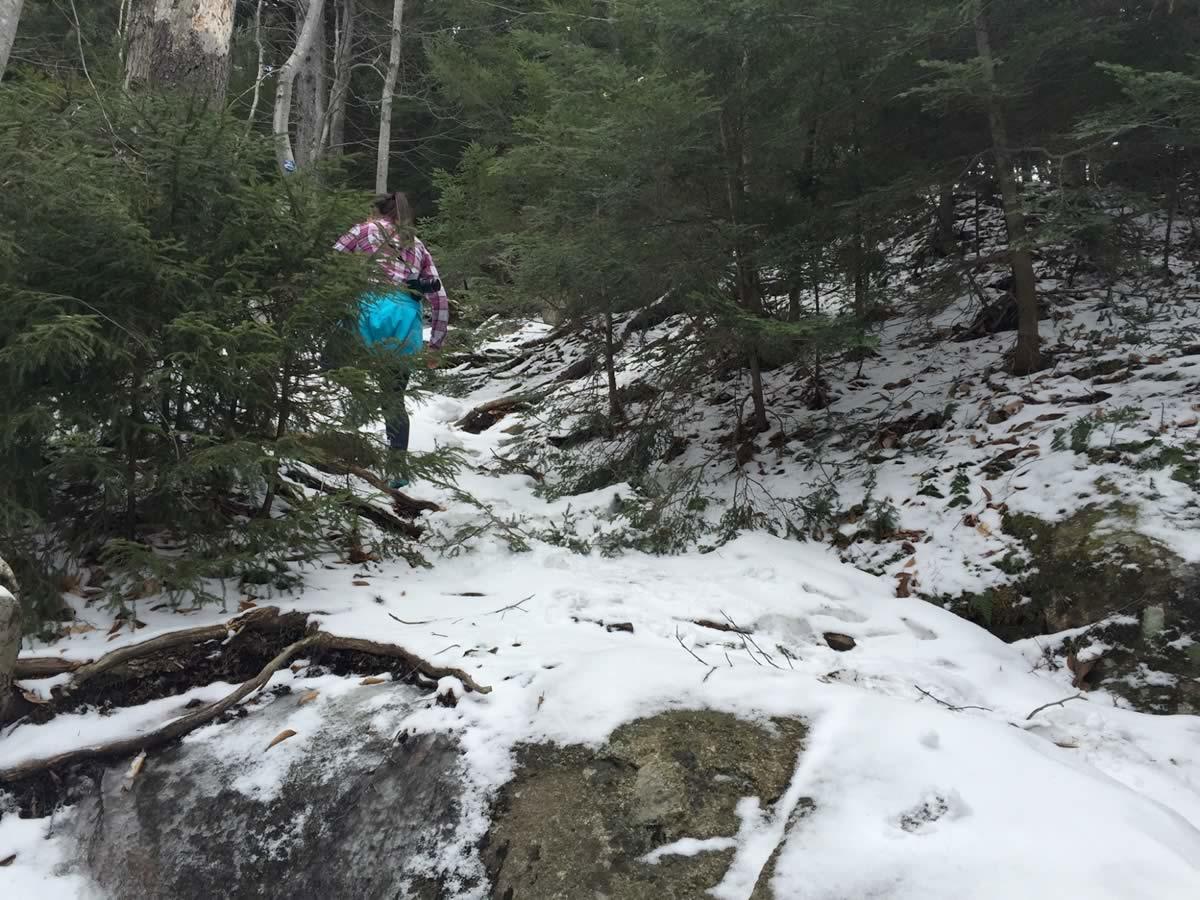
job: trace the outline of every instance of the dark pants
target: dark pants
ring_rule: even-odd
[[[397,451],[407,451],[410,437],[410,422],[406,407],[405,397],[409,379],[409,371],[406,367],[391,377],[393,395],[391,402],[392,406],[385,417],[385,425],[387,438],[390,448]]]

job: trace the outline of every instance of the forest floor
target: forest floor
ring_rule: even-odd
[[[993,502],[1059,519],[1088,504],[1100,477],[1119,482],[1123,500],[1138,507],[1138,526],[1190,560],[1197,555],[1190,488],[1165,467],[1142,470],[1113,461],[1082,467],[1079,452],[1052,449],[1054,430],[1100,408],[1135,406],[1143,415],[1102,429],[1101,447],[1145,440],[1190,451],[1196,429],[1191,355],[1174,351],[1179,335],[1199,326],[1179,307],[1172,335],[1132,349],[1105,343],[1117,313],[1083,307],[1047,325],[1057,368],[1032,379],[1006,379],[993,368],[1009,336],[909,349],[838,386],[835,407],[891,420],[958,402],[949,424],[928,434],[937,450],[904,455],[915,433],[879,450],[876,496],[891,497],[908,538],[860,541],[841,547],[750,532],[710,550],[668,555],[579,553],[579,543],[616,530],[625,484],[553,500],[537,495],[538,479],[512,468],[513,437],[501,422],[474,435],[453,424],[486,400],[538,383],[528,372],[482,382],[466,397],[427,397],[413,417],[417,449],[458,445],[469,461],[457,485],[478,501],[430,484],[413,489],[446,509],[426,515],[430,544],[446,550],[431,569],[333,559],[307,573],[307,587],[287,597],[231,593],[227,610],[156,611],[153,597],[138,602],[139,630],[110,633],[111,617],[78,598],[75,633],[25,653],[84,660],[176,629],[228,620],[246,600],[308,614],[325,632],[396,643],[426,660],[462,669],[490,693],[466,692],[457,678],[444,677],[419,710],[398,720],[382,707],[375,726],[383,733],[449,731],[461,741],[467,793],[455,839],[433,854],[406,861],[414,875],[436,873],[452,896],[486,896],[477,846],[488,830],[489,803],[513,774],[515,746],[529,742],[599,743],[622,723],[669,709],[709,708],[751,719],[802,716],[809,730],[786,793],[773,808],[752,799],[740,807],[741,827],[724,842],[736,851],[715,896],[747,898],[777,848],[772,886],[779,897],[961,897],[1047,897],[1182,898],[1194,896],[1200,868],[1200,717],[1141,714],[1104,687],[1080,695],[1067,668],[1046,665],[1037,644],[1004,642],[977,624],[897,587],[899,573],[912,572],[916,587],[942,594],[976,591],[1005,581],[985,563],[1013,546]],[[208,725],[183,740],[222,744],[233,790],[267,795],[300,767],[338,697],[354,691],[386,691],[389,681],[339,676],[299,660],[276,673],[257,702],[292,704],[290,738],[266,751],[273,738],[249,716]],[[88,706],[10,729],[0,743],[0,769],[96,742],[147,732],[234,687],[220,682],[131,706]],[[0,817],[2,877],[12,896],[84,897],[92,890],[60,832],[69,807],[39,818]],[[749,463],[761,483],[798,494],[800,440],[790,437]],[[935,484],[948,499],[959,465],[971,472],[966,507],[920,493],[921,484]],[[527,364],[550,373],[573,361],[569,345],[547,344]],[[488,349],[499,354],[548,329],[529,325]],[[1013,465],[991,481],[975,473],[1014,447]],[[696,433],[722,428],[717,404],[697,412]],[[776,409],[786,408],[789,378],[780,372],[769,386]],[[565,428],[542,408],[525,417],[527,428]],[[1106,376],[1070,374],[1109,358],[1121,364]],[[660,858],[706,850],[694,840],[666,847]],[[46,696],[69,675],[23,685]],[[802,795],[814,806],[799,822],[791,814]],[[846,474],[838,482],[848,498],[862,485]],[[904,559],[884,563],[905,542]],[[1100,387],[1095,378],[1127,374]]]
[[[623,481],[567,494],[563,479],[584,477],[625,450],[593,432],[589,411],[604,405],[604,385],[582,337],[556,337],[540,322],[513,326],[454,372],[458,395],[431,394],[415,406],[415,448],[459,447],[466,462],[456,486],[414,485],[413,493],[442,507],[422,516],[431,568],[331,557],[307,571],[303,590],[275,596],[267,588],[227,587],[227,607],[171,611],[152,596],[138,601],[134,632],[78,594],[70,633],[22,654],[84,660],[181,629],[224,622],[256,604],[306,616],[325,633],[397,645],[429,664],[459,670],[489,692],[467,690],[456,675],[424,680],[425,701],[401,714],[384,699],[400,669],[359,657],[353,675],[298,657],[277,670],[240,718],[225,716],[182,739],[221,747],[232,790],[265,797],[304,768],[340,697],[378,691],[378,734],[445,732],[459,740],[466,791],[453,841],[394,864],[441,881],[449,897],[487,897],[480,851],[497,791],[513,777],[517,747],[534,742],[601,744],[621,724],[668,710],[713,709],[753,720],[802,717],[808,730],[786,792],[772,805],[754,797],[739,806],[740,828],[719,841],[680,841],[660,849],[655,859],[732,848],[734,856],[713,896],[748,899],[768,862],[778,898],[1192,898],[1200,878],[1200,719],[1194,713],[1196,648],[1190,575],[1200,558],[1200,430],[1200,289],[1184,256],[1173,273],[1101,286],[1051,261],[1039,263],[1049,369],[1014,379],[1001,366],[1013,333],[963,334],[979,309],[966,301],[936,315],[888,320],[869,359],[824,362],[818,386],[811,362],[770,369],[765,382],[773,429],[758,436],[737,428],[747,391],[742,372],[694,384],[676,419],[669,464],[646,473],[693,472],[711,501],[683,552],[655,556],[627,546],[645,524],[629,513],[646,489]],[[234,689],[245,673],[164,696],[65,707],[46,722],[21,721],[0,739],[0,771],[96,743],[145,734]],[[71,807],[0,816],[0,877],[12,896],[87,897],[94,891],[60,828]],[[632,416],[654,401],[692,336],[686,315],[626,333],[616,372]],[[269,748],[279,726],[256,724],[254,708],[283,703],[291,736]],[[29,695],[51,698],[71,675],[22,681]],[[749,508],[759,528],[722,540],[724,525]],[[996,268],[978,273],[983,301],[1003,295]],[[500,406],[460,428],[469,412],[505,396],[534,401]],[[384,510],[389,501],[363,481],[351,480],[359,494]],[[815,385],[831,402],[810,410]],[[788,525],[821,539],[794,540]],[[1146,586],[1170,571],[1158,594]]]

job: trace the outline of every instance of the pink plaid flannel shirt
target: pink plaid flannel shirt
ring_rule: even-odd
[[[389,251],[377,256],[378,265],[390,283],[401,284],[412,278],[440,278],[431,255],[419,238],[414,238],[411,246],[405,247],[398,243],[395,228],[384,220],[372,219],[356,225],[334,243],[334,249],[340,252],[375,254],[382,249]],[[449,319],[449,306],[448,297],[443,287],[436,292],[427,295],[431,308],[432,328],[429,344],[434,350],[441,347],[447,334]]]

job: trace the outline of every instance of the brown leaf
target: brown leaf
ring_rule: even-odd
[[[319,695],[319,691],[314,689],[305,692],[298,698],[298,705],[304,705],[316,699]]]
[[[976,527],[979,523],[978,519],[974,514],[968,513],[963,516],[962,525],[969,527]]]
[[[897,581],[896,596],[902,598],[911,597],[911,585],[915,573],[904,571],[897,574]]]
[[[59,586],[61,591],[65,593],[78,593],[82,582],[82,578],[80,573],[66,574],[61,576]]]
[[[265,749],[267,750],[297,734],[297,732],[291,729],[285,729],[278,734],[267,746]]]
[[[86,633],[97,630],[94,625],[84,622],[79,622],[69,626],[67,630],[70,634],[76,635]]]
[[[239,611],[246,611],[257,606],[256,602],[251,597],[244,597],[239,603]]]
[[[980,485],[981,489],[989,503],[993,500],[993,496],[989,489],[987,489],[985,485]]]
[[[357,586],[369,586],[371,582],[364,580],[360,579],[356,579],[352,581],[352,585]]]
[[[362,547],[356,544],[349,549],[348,557],[351,563],[358,564],[377,560],[376,554],[365,551]]]
[[[25,700],[36,705],[44,705],[52,702],[31,691],[22,690],[21,693]]]
[[[6,867],[11,866],[17,857],[17,853],[13,853],[0,860],[0,867]]]
[[[1196,416],[1191,416],[1176,423],[1176,426],[1182,428],[1187,428],[1196,426],[1199,421]]]
[[[908,560],[904,564],[903,569],[909,569],[915,567],[917,561],[915,555]]]
[[[376,685],[386,683],[389,679],[375,676],[370,676],[362,679],[359,683],[360,685],[365,686]]]
[[[120,618],[117,618],[112,625],[107,633],[111,636],[119,633],[124,624],[124,620]]]

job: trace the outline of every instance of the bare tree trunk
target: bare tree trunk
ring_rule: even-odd
[[[1167,215],[1163,251],[1163,270],[1164,276],[1169,277],[1171,273],[1170,266],[1173,233],[1178,207],[1180,181],[1179,152],[1173,148],[1168,151],[1170,155],[1170,179],[1167,192]]]
[[[293,151],[289,128],[293,85],[297,76],[301,61],[308,52],[315,38],[318,20],[322,19],[325,0],[308,0],[308,8],[294,48],[278,74],[272,130],[276,144],[276,154],[279,165],[286,173],[296,169],[296,159]]]
[[[23,4],[23,0],[0,0],[0,79],[3,78],[14,41]]]
[[[218,102],[223,102],[228,82],[236,0],[136,0],[131,16],[126,64],[126,85],[130,87],[145,86],[182,88],[195,95]]]
[[[7,563],[0,557],[0,727],[13,719],[16,700],[13,684],[15,666],[20,647],[21,633],[20,609],[15,596],[18,588],[15,577]]]
[[[353,57],[355,10],[355,0],[341,0],[338,10],[333,67],[333,79],[322,138],[322,145],[333,155],[341,155],[344,149],[345,137],[345,115],[352,69]]]
[[[388,66],[381,98],[380,123],[377,156],[375,186],[376,193],[382,194],[388,192],[388,172],[389,168],[392,104],[399,67],[404,6],[404,0],[394,0],[392,26]]]
[[[302,169],[320,159],[322,132],[325,119],[326,85],[325,61],[326,31],[323,14],[316,17],[313,38],[307,51],[300,61],[295,88],[296,98],[296,163]]]
[[[936,245],[939,253],[943,255],[950,255],[954,251],[957,241],[955,229],[956,219],[956,202],[954,184],[950,183],[942,185],[938,197],[936,216],[937,220]]]
[[[988,24],[982,0],[972,0],[976,41],[984,82],[988,92],[987,107],[996,167],[996,175],[1002,197],[1008,236],[1010,265],[1013,277],[1015,298],[1018,312],[1018,337],[1012,353],[1011,369],[1014,374],[1027,374],[1037,371],[1041,365],[1038,306],[1036,283],[1028,240],[1029,236],[1020,190],[1016,178],[1010,153],[1005,119],[998,92]]]
[[[737,295],[739,304],[754,316],[763,316],[763,310],[757,274],[753,267],[748,242],[742,230],[744,217],[743,212],[747,190],[746,161],[748,156],[744,151],[745,113],[739,105],[734,115],[724,109],[719,117],[721,143],[726,159],[726,195],[730,220],[734,228],[733,251]],[[751,377],[751,395],[754,409],[752,426],[760,433],[769,429],[761,372],[761,361],[757,341],[753,341],[748,352],[748,364]],[[743,54],[743,73],[748,65],[748,58]]]
[[[610,418],[614,424],[625,419],[625,412],[619,396],[615,367],[615,344],[613,315],[610,308],[606,308],[604,318],[605,363],[609,400]]]
[[[263,0],[257,0],[253,27],[254,31],[254,36],[257,52],[257,66],[251,106],[247,119],[248,132],[253,128],[261,96],[261,89],[265,76],[265,51],[262,36],[261,23]]]

